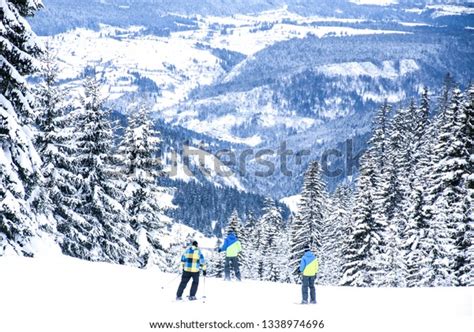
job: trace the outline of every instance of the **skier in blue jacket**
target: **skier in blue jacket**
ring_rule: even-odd
[[[239,281],[241,281],[241,276],[239,266],[238,256],[242,249],[241,247],[241,243],[233,231],[232,230],[226,238],[222,247],[218,250],[219,252],[226,251],[225,266],[225,280],[230,280],[230,265],[232,265],[237,279]]]
[[[311,251],[310,247],[307,245],[305,248],[305,252],[301,260],[299,269],[302,274],[302,304],[308,304],[308,288],[310,292],[311,303],[315,305],[316,301],[315,286],[314,286],[316,275],[318,272],[319,267],[319,263],[317,258]]]

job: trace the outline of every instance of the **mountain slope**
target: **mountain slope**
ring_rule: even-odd
[[[77,94],[85,76],[94,71],[99,73],[111,107],[124,113],[131,100],[145,98],[152,103],[156,118],[170,127],[177,125],[202,138],[202,142],[192,142],[191,146],[205,145],[205,152],[215,154],[224,149],[232,149],[239,158],[250,150],[254,150],[245,161],[245,173],[240,165],[229,166],[236,175],[232,180],[211,176],[213,182],[280,198],[295,194],[300,187],[300,177],[309,160],[319,158],[324,151],[335,148],[346,152],[345,140],[351,139],[356,152],[363,149],[370,126],[372,115],[384,100],[397,105],[405,105],[413,98],[417,99],[424,84],[435,94],[440,90],[445,73],[450,72],[458,83],[465,86],[472,77],[474,65],[472,32],[467,25],[472,18],[470,5],[448,6],[426,6],[421,0],[415,7],[407,1],[391,6],[374,6],[358,5],[343,0],[315,2],[253,0],[246,9],[232,1],[206,1],[190,4],[174,11],[179,2],[143,0],[82,2],[65,13],[65,1],[51,0],[46,2],[45,14],[31,21],[39,30],[51,27],[53,36],[42,37],[57,53],[61,69],[62,84]],[[293,177],[283,176],[279,170],[277,150],[283,143],[294,151],[310,151],[299,164],[293,155]],[[273,156],[267,157],[275,164],[275,172],[268,177],[254,176],[262,168],[257,161],[256,151],[268,148],[273,150]],[[74,30],[57,34],[63,27],[61,20],[69,15],[80,19],[89,6],[91,15],[84,21],[69,20]],[[353,172],[347,170],[346,174],[328,179],[330,189]],[[174,150],[185,150],[186,138],[174,145]],[[180,180],[189,180],[183,169],[175,177]]]
[[[189,29],[189,25],[194,25],[189,21],[178,16],[183,15],[190,16],[203,15],[229,16],[239,14],[253,14],[286,7],[293,12],[303,15],[314,15],[374,19],[386,16],[397,18],[415,17],[421,14],[427,17],[437,12],[453,15],[453,10],[446,6],[439,6],[442,4],[469,5],[469,1],[445,0],[419,0],[415,2],[411,0],[403,0],[398,4],[387,6],[361,5],[348,0],[248,0],[244,1],[222,0],[203,0],[199,1],[179,0],[76,0],[72,2],[68,0],[43,0],[45,7],[33,21],[33,29],[40,34],[53,34],[65,31],[77,27],[97,28],[99,23],[125,27],[132,25],[141,25],[153,28],[161,33]],[[425,5],[434,4],[439,7],[432,7],[428,12],[424,12]],[[394,7],[412,10],[410,11],[393,11]],[[353,0],[360,2],[381,2],[373,0]],[[467,6],[456,6],[455,15],[459,14],[459,8]],[[385,0],[381,3],[396,2],[391,0]]]

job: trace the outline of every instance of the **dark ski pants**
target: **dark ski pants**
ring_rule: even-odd
[[[316,276],[309,277],[311,276],[303,276],[302,285],[302,293],[303,301],[308,301],[308,289],[310,290],[310,294],[311,302],[316,302],[315,286],[314,285]]]
[[[225,265],[224,269],[225,273],[225,278],[226,280],[230,280],[230,265],[232,265],[237,279],[240,280],[241,280],[241,276],[239,266],[238,257],[226,257],[225,261]]]
[[[183,271],[183,272],[180,284],[178,288],[177,295],[177,297],[182,297],[182,295],[187,285],[191,278],[193,279],[190,292],[190,296],[194,296],[196,295],[199,283],[199,276],[200,272],[189,272]]]

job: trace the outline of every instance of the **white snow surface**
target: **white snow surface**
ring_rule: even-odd
[[[351,2],[360,5],[368,5],[387,6],[399,3],[398,2],[398,0],[348,0]]]
[[[329,76],[362,76],[379,77],[393,79],[418,71],[419,67],[415,60],[411,59],[403,59],[399,61],[399,68],[397,69],[394,61],[383,61],[380,66],[377,65],[371,62],[350,62],[330,64],[318,67],[317,70]]]
[[[433,25],[431,25],[426,23],[414,22],[398,22],[399,24],[403,26],[414,27],[428,27]]]
[[[434,18],[436,18],[444,16],[448,16],[469,15],[474,15],[474,9],[473,7],[469,7],[458,5],[432,5],[425,8],[434,10],[436,11],[431,15]]]
[[[301,195],[299,194],[297,195],[296,195],[285,197],[281,199],[280,198],[280,202],[288,206],[288,207],[293,214],[297,214],[299,210],[298,206],[301,200]]]
[[[206,296],[205,300],[177,302],[173,299],[180,279],[177,274],[165,274],[153,269],[141,270],[122,266],[82,261],[62,256],[34,259],[19,257],[0,257],[0,269],[3,284],[0,305],[0,330],[11,332],[38,331],[59,332],[92,331],[129,332],[151,331],[150,322],[172,322],[187,321],[212,322],[217,321],[252,322],[261,326],[246,331],[263,331],[261,321],[275,319],[323,320],[324,327],[321,331],[427,331],[434,332],[447,331],[468,332],[474,325],[472,303],[474,292],[472,288],[379,289],[316,286],[318,305],[298,305],[300,298],[300,286],[295,284],[283,284],[245,280],[240,283],[208,278],[200,283],[198,297]],[[190,331],[183,329],[176,331]]]
[[[427,11],[433,11],[430,16],[433,18],[438,18],[444,16],[472,15],[474,15],[474,8],[470,6],[465,6],[458,4],[435,4],[433,5],[429,5],[424,8],[415,8],[405,9],[406,13],[407,12],[415,13],[420,15]],[[470,2],[467,3],[472,3],[472,1]]]

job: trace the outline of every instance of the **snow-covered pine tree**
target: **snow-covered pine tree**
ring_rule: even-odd
[[[385,244],[381,242],[384,238],[384,234],[387,224],[381,224],[375,216],[374,188],[376,183],[375,164],[371,155],[372,151],[370,148],[361,159],[360,173],[357,186],[356,202],[354,208],[353,223],[351,227],[351,233],[348,238],[345,256],[345,263],[343,267],[343,277],[340,282],[341,285],[348,286],[353,286],[366,287],[374,285],[374,281],[382,271],[380,261],[383,257],[383,249]]]
[[[287,239],[284,236],[284,226],[282,217],[280,212],[274,201],[270,199],[266,199],[265,203],[264,212],[261,218],[262,231],[260,248],[261,254],[261,260],[259,266],[261,273],[260,279],[270,281],[279,281],[283,271],[283,261],[287,253],[283,252],[284,246],[283,242]]]
[[[465,245],[466,243],[465,256],[465,268],[459,270],[459,284],[471,287],[474,286],[474,207],[474,173],[472,166],[474,163],[474,149],[472,141],[470,143],[469,150],[471,154],[470,159],[471,171],[465,182],[465,186],[467,193],[464,204],[465,208],[465,213],[467,217],[468,223],[466,230],[466,238]],[[466,97],[466,107],[468,115],[467,117],[466,126],[467,137],[472,139],[474,136],[474,83],[469,88]]]
[[[34,114],[32,109],[33,99],[25,76],[33,73],[37,69],[35,58],[41,52],[35,36],[25,18],[32,15],[41,6],[41,2],[37,0],[13,1],[0,1],[0,174],[0,256],[11,250],[16,253],[30,256],[34,254],[29,245],[30,238],[37,233],[38,223],[32,212],[28,202],[41,181],[40,167],[41,161],[33,143],[34,132],[31,125],[34,120]]]
[[[256,239],[255,241],[256,234],[255,234],[257,226],[258,221],[251,212],[246,215],[246,221],[242,230],[243,234],[241,240],[242,246],[245,251],[245,261],[241,265],[245,265],[242,271],[243,277],[247,279],[257,279],[255,272],[255,268],[257,260],[258,254],[256,247]]]
[[[267,248],[263,251],[264,257],[264,265],[263,280],[275,282],[288,282],[290,279],[290,273],[288,261],[288,256],[289,250],[287,234],[284,228],[281,228],[277,230],[270,228],[269,231],[277,231],[267,238],[268,242]]]
[[[390,127],[390,115],[392,112],[392,106],[385,101],[383,105],[374,117],[373,124],[373,129],[372,136],[368,143],[372,152],[372,160],[375,164],[375,171],[380,173],[384,171],[386,166],[386,162],[388,158],[388,148],[389,141],[388,139]]]
[[[236,235],[239,240],[241,239],[243,233],[242,226],[242,222],[236,210],[234,210],[231,215],[228,221],[228,223],[226,229],[226,235],[228,235],[232,232]]]
[[[329,200],[325,234],[322,248],[323,256],[322,264],[320,266],[320,270],[324,272],[319,280],[321,284],[337,286],[342,277],[342,268],[344,264],[344,254],[346,245],[347,237],[350,233],[350,221],[352,213],[352,190],[347,184],[341,184],[336,190]]]
[[[457,182],[461,187],[457,194],[461,195],[462,202],[456,203],[462,206],[462,215],[455,216],[456,220],[454,237],[455,253],[455,264],[454,268],[456,275],[456,285],[461,286],[474,286],[474,212],[472,207],[474,191],[473,185],[474,145],[474,85],[471,85],[465,93],[465,98],[458,112],[456,119],[456,147],[451,148],[457,150],[456,157],[450,164],[450,166],[458,165],[452,170],[455,174],[452,180]]]
[[[180,267],[181,261],[181,257],[185,249],[182,242],[171,242],[166,249],[166,253],[164,259],[164,266],[160,269],[164,272],[171,273],[181,273]]]
[[[385,157],[384,169],[378,170],[377,177],[375,201],[377,205],[377,212],[376,217],[379,223],[387,225],[383,233],[384,239],[380,242],[385,244],[383,251],[383,256],[380,260],[382,273],[377,275],[381,278],[373,281],[380,286],[405,286],[406,269],[402,244],[408,218],[406,213],[408,202],[406,198],[410,194],[412,186],[410,182],[413,178],[410,176],[414,167],[413,162],[412,143],[415,136],[414,121],[417,113],[414,101],[412,101],[409,107],[399,109],[390,123],[384,126],[387,128]],[[374,155],[379,157],[380,151],[374,150]]]
[[[222,241],[219,239],[216,240],[215,250],[211,253],[210,253],[208,259],[206,256],[206,258],[208,262],[208,275],[211,277],[222,278],[224,275],[224,267],[225,253],[223,252],[219,253],[218,250],[222,245]]]
[[[244,232],[248,235],[249,239],[255,228],[257,223],[257,219],[254,214],[254,213],[250,211],[251,212],[246,213],[245,217],[244,230]]]
[[[301,243],[301,239],[299,235],[300,229],[302,229],[302,223],[300,219],[298,214],[294,214],[290,220],[290,223],[288,228],[289,238],[289,254],[288,258],[291,281],[296,283],[300,282],[299,264],[304,253],[304,243]],[[295,253],[292,251],[295,250]]]
[[[452,94],[451,104],[440,115],[439,130],[434,151],[436,158],[432,170],[430,194],[433,200],[432,208],[433,216],[430,222],[426,241],[430,248],[426,263],[421,269],[422,283],[426,286],[448,286],[457,284],[454,270],[455,266],[456,252],[454,245],[454,239],[456,227],[463,222],[464,200],[466,193],[463,186],[465,177],[467,173],[466,164],[468,157],[459,134],[459,118],[462,111],[462,94],[459,89],[455,89]]]
[[[406,207],[407,221],[402,246],[405,252],[406,270],[406,282],[408,287],[422,286],[421,282],[422,278],[420,274],[421,268],[424,264],[430,250],[429,244],[425,241],[428,231],[429,223],[432,218],[428,190],[430,179],[432,159],[433,139],[436,135],[430,120],[430,103],[428,90],[425,88],[422,94],[421,101],[414,120],[414,126],[415,130],[412,144],[413,158],[413,168],[410,173],[411,191],[406,199],[407,203]]]
[[[403,215],[404,209],[403,205],[405,197],[410,193],[411,189],[410,176],[414,168],[412,143],[415,139],[415,120],[417,113],[417,109],[413,100],[411,101],[409,108],[400,108],[390,123],[388,131],[386,156],[387,164],[385,170],[385,174],[381,174],[378,185],[381,191],[379,194],[383,205],[383,212],[387,221],[393,221],[396,217],[398,220],[396,226],[401,234],[405,228],[406,216]]]
[[[439,115],[442,115],[444,112],[449,106],[453,93],[453,91],[456,85],[455,81],[452,75],[449,72],[444,76],[443,81],[443,85],[442,92],[438,100],[439,111],[438,112]]]
[[[373,126],[373,134],[369,142],[370,155],[374,166],[374,202],[376,205],[375,216],[381,224],[386,224],[393,218],[395,202],[399,200],[398,185],[397,163],[395,154],[401,155],[400,150],[404,148],[403,143],[401,138],[403,134],[402,129],[405,121],[402,111],[398,112],[395,116],[395,120],[400,124],[393,131],[389,118],[392,108],[386,102],[375,116]]]
[[[464,203],[464,211],[467,224],[465,229],[464,238],[461,243],[464,254],[464,266],[459,268],[458,275],[459,285],[472,287],[474,284],[474,210],[473,206],[474,202],[474,172],[473,168],[474,162],[474,150],[472,138],[474,137],[474,83],[469,88],[466,95],[466,101],[465,105],[466,109],[466,130],[468,139],[467,144],[468,150],[471,154],[469,163],[470,167],[470,172],[465,182],[465,187],[467,194]]]
[[[72,128],[70,127],[71,117],[67,111],[66,94],[57,84],[57,77],[59,70],[51,50],[47,45],[41,57],[40,82],[35,86],[34,91],[36,102],[35,109],[37,113],[36,122],[38,130],[35,144],[42,161],[41,171],[44,178],[42,200],[47,203],[47,210],[54,216],[50,219],[56,220],[58,229],[61,230],[64,225],[79,217],[74,211],[76,190],[79,179],[73,166],[73,159],[74,149]]]
[[[291,241],[291,235],[288,225],[281,230],[279,237],[278,236],[279,245],[278,247],[280,251],[277,263],[278,268],[279,272],[279,282],[290,283],[294,281],[294,276],[289,263],[289,257]]]
[[[386,244],[382,256],[382,262],[381,264],[384,268],[384,274],[378,277],[377,286],[396,287],[406,287],[406,280],[407,270],[405,257],[402,245],[403,243],[399,235],[398,222],[395,218],[395,221],[389,224],[384,231],[384,240]]]
[[[318,256],[321,252],[322,246],[322,234],[324,227],[324,220],[326,204],[326,200],[325,185],[321,178],[319,164],[315,161],[310,163],[309,167],[305,174],[298,213],[291,228],[292,237],[291,242],[291,249],[289,259],[290,263],[290,267],[296,277],[299,273],[299,267],[300,261],[304,253],[305,246],[309,246]]]
[[[261,280],[263,275],[263,267],[264,261],[263,253],[265,241],[266,227],[266,222],[267,218],[263,218],[263,214],[258,220],[256,220],[252,235],[252,249],[251,268],[249,271],[250,279]],[[263,213],[264,215],[266,210],[267,204],[271,206],[273,201],[269,198],[267,198],[264,203],[264,208]]]
[[[421,97],[420,106],[416,109],[416,113],[414,117],[414,139],[412,143],[413,145],[414,158],[416,162],[417,152],[422,148],[423,144],[423,140],[426,136],[427,131],[430,125],[430,101],[428,88],[424,87]]]
[[[162,194],[158,186],[158,180],[162,175],[161,164],[159,160],[159,144],[161,140],[153,127],[153,122],[149,119],[148,110],[143,104],[136,110],[132,110],[124,136],[118,151],[120,160],[123,166],[123,179],[125,183],[125,207],[129,214],[130,224],[134,230],[133,241],[139,252],[138,262],[140,267],[155,265],[163,269],[165,254],[160,242],[160,238],[164,232],[164,223],[159,200]]]
[[[77,152],[74,160],[77,174],[81,176],[76,211],[83,218],[70,223],[62,229],[65,238],[62,246],[65,253],[71,256],[89,260],[136,264],[137,258],[137,248],[134,247],[132,238],[133,232],[128,221],[128,216],[122,205],[123,195],[117,184],[119,177],[118,166],[112,164],[113,140],[113,134],[107,112],[104,108],[100,92],[100,86],[95,77],[86,77],[84,84],[84,95],[80,99],[81,106],[74,111],[75,117],[74,130],[76,134]]]

